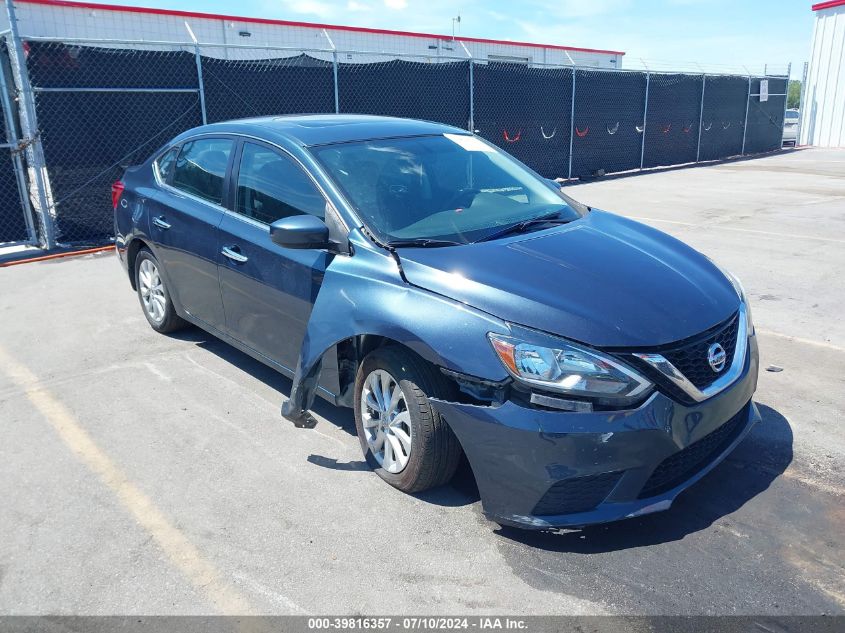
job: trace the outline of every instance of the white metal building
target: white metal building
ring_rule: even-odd
[[[845,0],[830,0],[813,5],[815,21],[807,80],[803,90],[800,137],[799,143],[827,147],[845,147]]]
[[[15,4],[21,37],[35,37],[184,42],[190,40],[186,22],[203,47],[203,55],[226,57],[254,57],[247,49],[238,49],[231,46],[294,47],[306,50],[335,48],[340,51],[367,51],[419,56],[435,61],[439,58],[466,58],[471,56],[479,60],[503,60],[528,63],[569,64],[607,68],[620,68],[624,52],[544,44],[449,36],[421,33],[192,12],[55,0],[16,0]],[[368,61],[352,53],[347,60]]]

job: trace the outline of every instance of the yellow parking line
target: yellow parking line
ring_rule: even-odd
[[[183,573],[194,586],[207,596],[212,605],[220,612],[226,614],[245,614],[253,611],[246,598],[233,586],[226,581],[212,563],[204,558],[200,552],[167,518],[155,505],[96,444],[86,430],[79,424],[70,410],[39,383],[37,376],[0,347],[0,370],[25,392],[28,399],[44,417],[68,447],[116,496],[120,502],[142,528],[146,530],[176,568]]]

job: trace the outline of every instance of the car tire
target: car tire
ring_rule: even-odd
[[[187,322],[177,314],[164,279],[161,273],[161,267],[154,255],[148,249],[143,249],[138,252],[135,261],[135,283],[140,304],[144,315],[152,328],[156,331],[164,334],[173,332],[188,326]]]
[[[441,395],[448,392],[448,385],[442,375],[433,367],[411,352],[397,346],[387,346],[377,349],[365,357],[356,374],[354,409],[357,433],[367,462],[384,481],[406,493],[416,493],[445,484],[452,478],[459,464],[462,453],[458,440],[446,422],[430,404],[428,397]],[[388,393],[394,394],[394,385],[400,389],[401,398],[391,412],[389,399],[380,396],[386,384]],[[381,432],[381,445],[378,439]]]

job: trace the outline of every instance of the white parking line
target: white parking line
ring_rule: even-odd
[[[172,382],[172,379],[162,371],[157,366],[150,362],[143,362],[144,366],[153,374],[163,381],[166,382]]]
[[[789,340],[795,342],[802,344],[814,346],[838,352],[845,353],[845,348],[837,345],[826,342],[803,338],[764,329],[759,328],[755,328],[757,333]]]
[[[246,586],[255,593],[261,594],[287,611],[295,614],[308,615],[309,612],[286,596],[280,593],[274,589],[261,583],[244,573],[238,572],[234,572],[234,577],[238,579],[240,583]]]
[[[649,222],[664,223],[697,228],[706,229],[723,230],[756,234],[791,239],[799,239],[814,240],[826,242],[845,244],[845,239],[830,238],[805,235],[790,234],[734,227],[728,227],[721,224],[694,223],[638,216],[625,216],[632,219],[645,222]]]

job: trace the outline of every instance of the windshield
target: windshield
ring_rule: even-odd
[[[542,216],[554,215],[559,221],[574,220],[586,213],[586,208],[560,193],[503,152],[473,136],[456,134],[386,139],[312,147],[312,152],[342,189],[367,226],[382,243],[432,240],[422,245],[444,245],[476,241],[494,233],[509,225]]]

